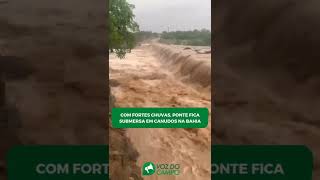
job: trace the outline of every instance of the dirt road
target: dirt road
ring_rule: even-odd
[[[202,89],[189,83],[184,83],[183,78],[175,75],[165,64],[155,57],[149,45],[145,45],[135,49],[122,60],[118,59],[113,55],[110,55],[110,72],[111,90],[115,97],[116,101],[115,103],[117,107],[207,107],[211,112],[211,94],[207,87]],[[138,159],[137,165],[141,167],[144,162],[150,161],[156,163],[179,163],[181,166],[181,175],[177,176],[152,176],[143,178],[148,180],[155,179],[162,179],[169,180],[173,179],[196,180],[210,180],[210,170],[211,122],[208,127],[204,129],[126,129],[126,135],[132,143],[140,155]],[[112,138],[109,143],[113,143]],[[210,61],[209,55],[207,60]]]

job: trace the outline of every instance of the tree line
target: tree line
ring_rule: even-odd
[[[141,31],[134,33],[134,40],[136,45],[140,44],[141,42],[146,41],[152,39],[160,39],[158,40],[162,43],[171,44],[181,45],[202,46],[211,46],[211,31],[204,29],[200,30],[186,31],[177,31],[167,32],[165,31],[161,33],[157,33],[149,31]]]
[[[163,32],[160,37],[160,42],[165,43],[175,44],[182,45],[202,46],[211,46],[211,31],[206,29],[201,29],[203,30],[184,31]]]

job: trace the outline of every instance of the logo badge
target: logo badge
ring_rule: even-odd
[[[156,167],[154,163],[150,162],[146,162],[146,164],[145,162],[142,168],[142,175],[144,176],[148,176],[154,174],[156,170]]]

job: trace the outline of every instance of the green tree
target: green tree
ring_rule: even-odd
[[[133,13],[134,5],[130,4],[125,0],[109,0],[109,36],[109,46],[110,52],[114,52],[120,58],[124,58],[126,53],[130,51],[134,46],[134,33],[138,31],[139,31],[139,27],[137,23],[134,21],[134,17],[135,17]]]

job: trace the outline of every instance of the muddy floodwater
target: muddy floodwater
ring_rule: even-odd
[[[115,106],[120,107],[207,107],[211,113],[211,85],[204,87],[187,80],[189,75],[179,76],[179,63],[175,69],[169,66],[163,61],[164,57],[160,60],[156,50],[147,44],[134,49],[131,53],[127,54],[125,59],[119,59],[111,53],[109,62],[110,68],[109,69],[112,93],[115,97]],[[182,179],[187,180],[209,180],[211,176],[210,172],[211,166],[211,122],[209,121],[208,127],[203,129],[126,129],[125,134],[139,154],[136,165],[141,167],[144,162],[165,163],[169,163],[180,164],[182,173],[178,176],[160,176],[154,175],[143,178],[147,180],[155,179],[176,180]],[[171,46],[170,48],[178,54],[182,54],[186,57],[192,56],[199,61],[203,61],[210,66],[211,54],[194,53],[192,50],[181,47]],[[114,141],[110,139],[111,145]]]

